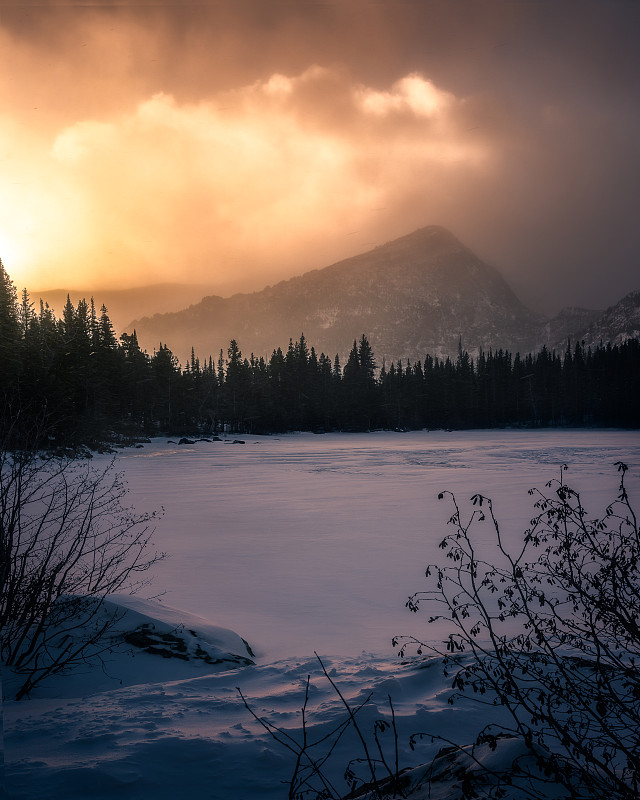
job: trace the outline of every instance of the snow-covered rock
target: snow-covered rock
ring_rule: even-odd
[[[158,601],[141,599],[135,596],[114,594],[107,597],[96,614],[80,619],[73,629],[68,625],[60,646],[71,647],[87,639],[85,628],[89,626],[94,630],[109,620],[114,620],[101,644],[88,649],[86,663],[77,664],[69,671],[47,677],[32,693],[35,698],[72,697],[87,695],[117,687],[167,680],[177,680],[217,671],[235,669],[253,665],[253,653],[248,643],[233,631],[212,624],[199,616],[167,606]],[[21,683],[20,676],[5,668],[3,676],[3,691],[5,698],[12,698],[14,687]]]
[[[531,797],[531,788],[535,787],[534,797],[552,800],[569,800],[569,794],[558,784],[549,780],[537,763],[536,755],[527,747],[522,737],[505,735],[497,737],[492,745],[486,744],[443,747],[432,762],[400,771],[399,781],[389,778],[379,784],[378,789],[381,796],[390,800],[401,797],[405,800],[452,800],[465,797],[506,797],[510,800],[525,800]],[[357,800],[371,800],[375,796],[368,785],[351,797]],[[542,755],[549,754],[543,748],[537,747]]]

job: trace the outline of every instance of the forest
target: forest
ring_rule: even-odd
[[[319,432],[393,429],[573,426],[637,427],[640,423],[640,339],[631,339],[619,345],[602,344],[594,349],[569,341],[562,353],[543,348],[537,353],[523,355],[500,349],[469,356],[461,340],[456,358],[425,355],[424,360],[411,363],[378,363],[365,333],[354,343],[344,365],[337,355],[318,354],[303,335],[268,356],[243,355],[236,340],[203,361],[193,352],[184,366],[162,342],[151,355],[140,348],[135,331],[117,336],[104,305],[97,309],[93,300],[65,304],[60,319],[42,300],[37,311],[25,288],[20,297],[0,260],[0,378],[3,426],[45,415],[47,435],[55,444],[99,447],[107,442],[128,441],[155,434],[214,435],[221,432],[262,434],[300,430]]]

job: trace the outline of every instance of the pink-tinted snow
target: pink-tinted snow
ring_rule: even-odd
[[[398,632],[437,636],[443,632],[426,624],[426,614],[411,615],[404,606],[407,595],[422,588],[425,563],[437,559],[451,506],[436,499],[439,490],[452,490],[464,501],[477,492],[492,496],[505,538],[517,545],[533,511],[527,488],[557,477],[561,463],[568,463],[567,480],[584,492],[590,513],[599,513],[615,494],[618,479],[613,462],[628,462],[631,497],[640,498],[640,431],[564,431],[438,432],[244,437],[245,444],[206,442],[177,446],[160,439],[139,449],[123,450],[116,461],[129,481],[132,502],[141,510],[166,507],[154,538],[170,557],[158,566],[151,594],[166,592],[156,604],[132,606],[132,625],[144,618],[159,627],[193,631],[210,647],[238,649],[239,633],[257,653],[256,665],[229,671],[223,663],[211,668],[204,662],[167,661],[128,647],[116,651],[106,667],[52,680],[25,703],[4,702],[6,795],[13,800],[172,800],[183,797],[216,800],[268,800],[286,797],[293,756],[275,745],[246,711],[234,687],[240,686],[256,712],[293,732],[299,730],[306,677],[311,674],[309,732],[318,736],[345,713],[312,654],[317,649],[350,702],[373,696],[361,716],[364,730],[389,713],[386,695],[392,695],[399,727],[401,765],[415,765],[432,760],[440,745],[424,741],[415,754],[408,748],[408,735],[422,729],[468,743],[495,712],[475,704],[449,706],[450,687],[437,659],[402,661],[395,656],[389,639]],[[349,757],[360,754],[356,740],[344,740],[327,772],[347,792],[340,774]],[[478,537],[490,540],[491,528],[477,528]]]

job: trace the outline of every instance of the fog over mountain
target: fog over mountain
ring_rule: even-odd
[[[623,0],[536,2],[493,0],[278,2],[274,0],[20,0],[0,0],[0,152],[0,256],[18,288],[78,287],[93,293],[172,282],[208,285],[208,293],[250,292],[371,249],[432,221],[452,230],[485,261],[499,266],[513,290],[535,311],[553,316],[564,306],[607,307],[635,286],[640,248],[637,210],[640,205],[640,3]],[[139,308],[125,322],[163,309]]]
[[[81,287],[72,289],[36,289],[29,292],[32,301],[38,311],[40,299],[54,310],[56,316],[60,317],[68,295],[75,307],[80,299],[94,298],[98,312],[103,304],[107,307],[109,316],[118,334],[128,325],[132,318],[181,310],[193,303],[199,302],[204,296],[214,291],[214,287],[203,284],[175,283],[161,283],[128,289],[90,289]]]
[[[161,343],[167,344],[184,364],[193,346],[200,359],[226,351],[230,339],[236,339],[244,355],[269,356],[276,347],[285,349],[290,339],[296,340],[303,332],[310,345],[332,357],[338,352],[343,360],[354,339],[366,332],[379,364],[399,360],[422,360],[427,355],[455,355],[460,344],[471,353],[501,348],[523,353],[539,349],[543,345],[566,346],[566,339],[586,330],[603,312],[592,309],[566,308],[552,320],[534,312],[519,300],[498,270],[482,261],[451,233],[439,226],[430,226],[322,269],[314,270],[250,294],[240,293],[227,298],[212,295],[180,312],[158,314],[132,322],[126,330],[136,329],[141,345],[151,352]]]

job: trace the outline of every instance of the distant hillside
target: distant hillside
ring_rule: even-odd
[[[459,341],[471,353],[492,347],[526,351],[536,348],[547,320],[521,303],[497,270],[486,264],[445,229],[431,225],[365,253],[250,294],[236,294],[228,298],[210,296],[180,312],[160,314],[130,323],[128,330],[136,329],[142,346],[151,351],[162,340],[184,362],[193,346],[200,358],[215,354],[235,337],[244,354],[269,355],[276,346],[286,347],[290,338],[297,339],[302,332],[318,352],[345,354],[354,339],[366,332],[378,362],[401,359],[422,360],[426,354],[456,354]]]
[[[603,314],[602,310],[594,310],[575,307],[568,307],[561,310],[557,316],[547,321],[542,328],[540,335],[540,347],[543,343],[550,349],[557,349],[565,351],[568,340],[575,340],[578,332],[583,331]]]
[[[132,318],[153,314],[180,310],[192,303],[197,302],[212,291],[212,286],[204,284],[192,285],[180,283],[164,283],[128,289],[58,289],[29,291],[31,299],[38,311],[40,298],[54,310],[57,316],[61,316],[68,293],[75,306],[81,298],[88,300],[93,296],[98,309],[104,304],[108,310],[110,318],[118,335],[125,330]]]
[[[588,324],[575,328],[573,338],[584,342],[586,347],[595,347],[602,343],[620,344],[631,338],[640,338],[640,291],[632,291]]]

